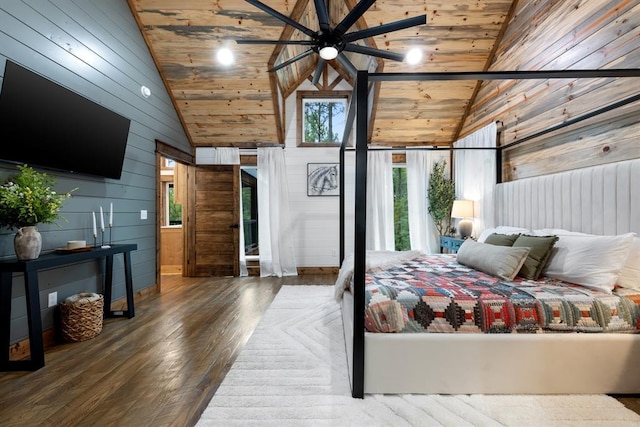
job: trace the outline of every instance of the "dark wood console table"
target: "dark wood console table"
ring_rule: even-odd
[[[88,251],[65,253],[54,252],[41,255],[37,260],[19,261],[15,258],[11,259],[0,260],[0,345],[3,346],[0,357],[0,371],[37,370],[44,366],[44,350],[42,336],[42,325],[40,309],[38,277],[38,271],[90,260],[105,259],[105,268],[103,272],[104,284],[104,317],[134,317],[134,307],[130,252],[137,249],[137,244],[117,244],[107,248],[96,247]],[[30,360],[9,360],[12,284],[13,273],[24,273],[24,282],[29,330]],[[127,309],[123,311],[111,311],[113,272],[113,255],[123,253],[126,288]]]

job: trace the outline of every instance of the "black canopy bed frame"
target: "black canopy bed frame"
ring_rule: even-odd
[[[368,137],[368,102],[371,83],[389,81],[431,81],[476,80],[543,79],[572,78],[640,77],[640,69],[605,69],[595,70],[536,71],[432,73],[370,73],[366,71],[358,71],[354,90],[349,109],[346,128],[351,130],[355,121],[355,148],[347,148],[348,133],[344,137],[340,151],[340,168],[345,171],[345,152],[355,150],[355,198],[353,256],[353,290],[352,343],[348,342],[348,333],[344,334],[348,351],[351,344],[351,352],[347,351],[350,371],[352,396],[356,398],[363,398],[369,391],[365,389],[365,294],[366,254],[366,196]],[[502,167],[502,151],[521,143],[631,103],[640,100],[640,94],[617,102],[504,146],[492,148],[474,148],[495,150],[497,169],[497,183],[501,183]],[[340,173],[340,261],[342,265],[345,257],[345,173]],[[439,390],[436,385],[435,393],[475,393],[484,391],[469,390],[462,387],[460,391],[447,389]],[[458,149],[475,149],[471,148],[435,147],[413,147],[409,149],[452,151]],[[640,335],[632,334],[636,338],[632,354],[636,356],[640,355]],[[393,393],[414,391],[398,391],[394,390],[375,390],[374,393],[386,392]],[[488,393],[507,393],[511,390],[502,391],[499,389],[488,389]],[[404,147],[389,148],[383,149],[408,150]],[[419,376],[420,367],[416,365],[415,372]],[[449,338],[440,336],[435,338],[440,340]],[[445,334],[419,334],[423,335],[447,335]],[[529,392],[538,392],[535,387]],[[633,393],[640,392],[640,386]],[[373,334],[377,335],[394,335],[392,334]],[[350,326],[345,325],[345,330]]]

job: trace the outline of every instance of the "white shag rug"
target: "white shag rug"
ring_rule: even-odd
[[[605,395],[365,395],[364,399],[351,398],[340,308],[333,297],[333,286],[283,286],[262,319],[201,417],[196,426],[368,426],[583,426],[640,426],[640,417],[613,398]]]

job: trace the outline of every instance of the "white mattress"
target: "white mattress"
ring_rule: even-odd
[[[473,334],[412,333],[398,334],[372,333],[366,332],[365,337],[365,349],[364,392],[368,394],[385,393],[400,394],[545,394],[640,393],[640,334],[593,334],[577,333],[555,334]],[[353,298],[350,292],[345,292],[342,305],[347,355],[351,374],[352,346]]]

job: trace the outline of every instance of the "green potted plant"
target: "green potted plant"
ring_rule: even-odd
[[[428,200],[429,204],[428,211],[434,222],[439,235],[442,236],[449,232],[451,225],[451,211],[455,196],[455,185],[453,181],[446,176],[446,159],[439,162],[436,162],[430,175],[428,190]]]
[[[16,175],[9,177],[0,187],[0,226],[18,230],[14,240],[14,247],[19,260],[37,259],[40,253],[42,240],[36,224],[53,224],[60,218],[66,220],[59,212],[64,201],[70,197],[74,189],[67,193],[58,193],[53,188],[56,182],[54,177],[37,171],[25,164],[17,167],[19,171]]]

